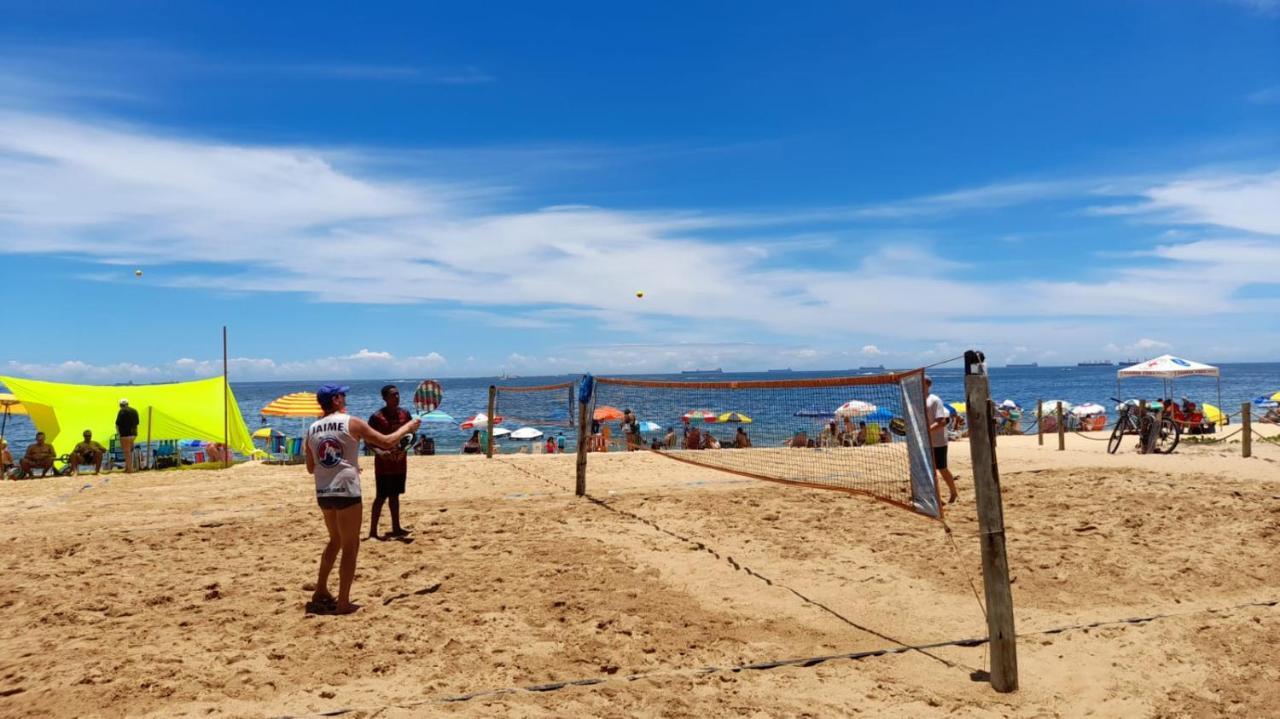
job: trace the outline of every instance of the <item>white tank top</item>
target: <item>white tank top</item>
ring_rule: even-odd
[[[317,497],[361,498],[358,461],[359,455],[359,442],[350,433],[350,415],[343,413],[334,413],[313,422],[307,432],[307,441],[315,461],[314,477]]]

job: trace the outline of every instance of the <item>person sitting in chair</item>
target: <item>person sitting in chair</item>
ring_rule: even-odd
[[[0,479],[8,477],[11,469],[14,465],[13,459],[6,440],[0,437]]]
[[[37,432],[35,442],[28,446],[23,457],[20,461],[20,466],[23,477],[34,477],[34,470],[38,469],[42,470],[42,477],[53,471],[53,464],[57,455],[52,445],[45,442],[44,432]]]
[[[475,430],[469,439],[464,443],[462,450],[462,454],[478,454],[482,453],[482,450],[479,430]]]
[[[98,475],[101,469],[106,450],[102,445],[92,439],[92,431],[87,429],[83,433],[83,441],[75,446],[70,456],[71,476],[78,476],[80,464],[90,464],[94,466],[94,475]]]

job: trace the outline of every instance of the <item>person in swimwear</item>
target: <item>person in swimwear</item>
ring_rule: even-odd
[[[349,415],[346,410],[347,386],[325,384],[317,390],[316,397],[324,415],[309,427],[304,445],[306,468],[314,477],[317,500],[328,532],[328,540],[321,554],[317,584],[306,611],[316,613],[351,614],[360,608],[350,601],[350,589],[355,573],[363,513],[359,469],[359,441],[388,450],[397,447],[402,438],[418,429],[421,420],[414,419],[387,435],[374,430],[362,419]],[[328,591],[328,578],[340,551],[342,556],[339,572],[339,592],[336,598]]]

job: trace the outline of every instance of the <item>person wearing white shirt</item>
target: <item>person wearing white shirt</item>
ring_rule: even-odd
[[[939,477],[946,482],[949,492],[948,504],[956,502],[958,495],[954,477],[948,468],[947,457],[947,426],[949,415],[941,398],[931,392],[932,380],[927,376],[924,381],[925,389],[928,394],[926,404],[926,417],[935,466],[935,483]],[[941,495],[940,484],[938,490],[939,498]]]

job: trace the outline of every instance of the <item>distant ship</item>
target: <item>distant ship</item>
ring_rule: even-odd
[[[791,368],[784,368],[780,369],[767,369],[765,373],[789,373],[793,371]]]
[[[877,365],[875,366],[862,366],[857,369],[860,371],[885,371],[885,367],[882,365]]]
[[[1140,363],[1144,360],[1138,359],[1127,359],[1122,362],[1123,365],[1135,365]]]
[[[723,371],[720,367],[715,369],[703,370],[684,370],[679,373],[682,375],[716,375],[723,374]]]
[[[1107,367],[1114,366],[1114,363],[1110,361],[1090,361],[1086,362],[1081,362],[1077,363],[1077,367]]]
[[[1029,363],[1009,363],[1004,366],[1007,368],[1038,368],[1038,363],[1034,362]]]

